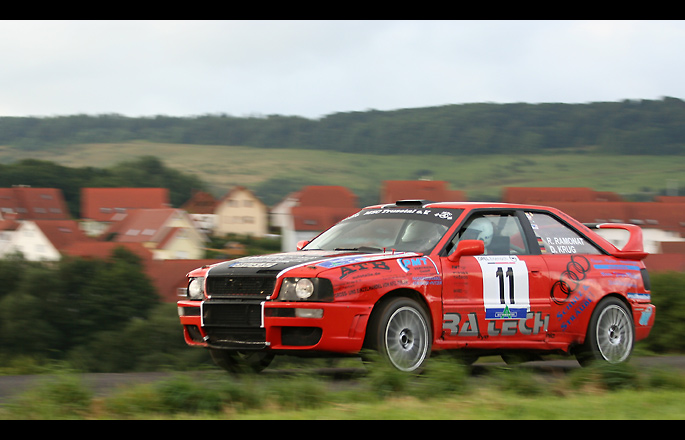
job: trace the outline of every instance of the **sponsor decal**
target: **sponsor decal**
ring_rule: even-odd
[[[397,260],[400,267],[405,273],[414,272],[421,272],[440,273],[436,265],[431,258],[427,257],[411,257],[409,258],[401,258]]]
[[[586,278],[586,274],[590,269],[590,263],[586,257],[572,255],[569,262],[566,267],[566,271],[562,272],[559,280],[555,282],[552,286],[550,294],[552,300],[559,305],[563,305],[576,290],[582,281]]]
[[[478,321],[475,313],[467,313],[465,320],[460,313],[446,313],[443,317],[443,330],[447,336],[474,337],[484,338],[498,336],[535,335],[547,331],[549,322],[549,315],[544,315],[540,312],[528,312],[525,319],[510,319],[498,321],[489,321],[487,324],[487,332],[483,335],[480,330]]]
[[[590,289],[586,286],[582,286],[579,290],[573,293],[564,303],[562,308],[556,314],[557,321],[559,321],[561,330],[565,332],[569,329],[578,317],[588,310],[588,306],[592,303],[592,297],[587,294]]]
[[[358,263],[346,266],[341,267],[341,274],[339,278],[341,280],[353,274],[360,277],[374,275],[379,273],[376,271],[385,271],[390,269],[386,261],[367,261],[369,262]]]
[[[274,266],[279,263],[271,262],[273,263],[257,262],[241,262],[229,265],[229,267],[234,268],[269,268]]]
[[[517,256],[500,255],[496,256],[475,256],[481,268],[483,276],[483,298],[486,315],[486,319],[496,320],[503,319],[526,319],[530,308],[528,270],[525,261],[519,260]]]
[[[382,256],[374,255],[376,256],[362,255],[353,255],[349,256],[336,257],[317,263],[319,267],[329,268],[333,268],[351,264],[373,261],[380,259],[386,259],[387,257],[383,255]]]
[[[651,307],[646,307],[641,313],[640,317],[638,321],[639,325],[644,326],[648,325],[654,310],[654,307],[649,306]]]

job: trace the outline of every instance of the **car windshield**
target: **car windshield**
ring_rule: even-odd
[[[406,251],[429,253],[459,216],[462,210],[458,209],[391,208],[363,210],[335,225],[317,237],[304,248],[304,250],[355,250],[363,252]]]

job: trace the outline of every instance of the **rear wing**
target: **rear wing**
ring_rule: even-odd
[[[648,254],[648,252],[644,251],[642,229],[637,225],[621,223],[584,223],[585,226],[591,229],[622,229],[628,231],[630,235],[627,243],[621,250],[615,248],[610,252],[612,256],[619,258],[635,260],[643,260]]]

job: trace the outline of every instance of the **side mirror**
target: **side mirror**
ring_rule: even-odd
[[[296,248],[298,251],[303,249],[309,242],[308,240],[303,240],[297,242]]]
[[[485,251],[484,242],[480,240],[459,240],[456,250],[447,257],[450,262],[457,262],[462,256],[479,255],[483,254]]]

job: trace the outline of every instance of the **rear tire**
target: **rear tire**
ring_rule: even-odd
[[[383,359],[387,361],[398,370],[410,373],[417,373],[421,371],[426,361],[430,357],[432,342],[432,333],[430,321],[428,314],[422,306],[414,300],[403,297],[398,297],[390,300],[380,305],[369,325],[369,340],[370,347],[377,351]]]
[[[588,328],[585,341],[576,354],[579,363],[584,366],[599,361],[614,364],[625,362],[630,357],[634,344],[634,323],[630,311],[624,303],[616,298],[610,297],[602,300],[593,312]]]

